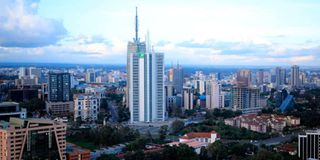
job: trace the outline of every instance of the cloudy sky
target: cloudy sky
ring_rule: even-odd
[[[134,26],[135,6],[138,6],[140,37],[144,39],[145,33],[149,30],[152,43],[157,51],[164,52],[167,64],[178,61],[183,64],[216,65],[288,65],[296,64],[311,66],[320,65],[320,0],[264,0],[244,0],[240,1],[236,0],[127,0],[12,0],[0,0],[0,62],[84,63],[109,64],[126,64],[126,45],[134,36]]]

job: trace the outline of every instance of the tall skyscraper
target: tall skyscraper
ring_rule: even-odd
[[[96,81],[96,73],[94,69],[88,69],[86,75],[86,82],[89,83],[95,83]]]
[[[219,108],[223,108],[224,106],[224,96],[221,92],[221,84],[220,84],[216,81],[207,81],[206,98],[206,108],[211,109]]]
[[[231,108],[232,106],[233,110],[238,110],[243,112],[241,113],[248,113],[257,112],[261,110],[260,103],[260,92],[258,88],[244,87],[239,86],[235,86],[232,88],[231,99]]]
[[[320,159],[320,144],[319,146],[320,140],[320,130],[309,130],[311,131],[306,131],[306,133],[298,136],[298,157],[303,160],[316,160]]]
[[[291,73],[290,84],[292,88],[296,88],[299,87],[300,83],[299,74],[300,74],[299,70],[299,66],[295,65],[294,64],[291,68]]]
[[[285,84],[286,82],[286,70],[285,68],[277,67],[275,69],[275,85],[278,87]]]
[[[193,100],[194,102],[194,88],[192,87],[184,87],[183,90],[183,108],[187,110],[193,109],[194,107]]]
[[[137,8],[136,11],[136,22],[135,37],[133,42],[128,42],[127,59],[127,78],[128,82],[127,89],[127,100],[130,111],[130,123],[139,122],[146,122],[165,121],[165,108],[164,85],[164,54],[154,52],[150,47],[149,38],[147,38],[146,42],[140,42],[140,38],[138,36],[138,21]]]
[[[240,86],[250,86],[252,83],[252,78],[251,71],[249,70],[241,70],[237,72],[237,85]]]
[[[49,86],[48,84],[49,101],[54,102],[58,102],[71,101],[72,99],[71,93],[71,89],[70,74],[68,73],[49,73]]]
[[[174,87],[175,93],[176,94],[178,94],[182,93],[183,83],[184,79],[183,81],[183,67],[182,69],[181,65],[177,64],[176,66],[170,68],[168,72],[168,80],[170,83],[171,81]]]
[[[263,69],[259,69],[256,73],[257,84],[260,85],[264,83],[264,70]]]

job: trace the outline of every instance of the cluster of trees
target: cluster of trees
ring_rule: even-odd
[[[192,124],[185,127],[179,132],[181,135],[186,133],[193,132],[209,132],[213,130],[214,130],[220,134],[222,139],[235,139],[239,140],[246,139],[251,139],[255,140],[262,139],[266,139],[271,137],[271,135],[267,134],[260,133],[248,130],[249,129],[243,128],[238,128],[226,125],[223,122],[219,121],[207,120],[202,123],[196,124]]]
[[[28,113],[28,117],[31,117],[33,112],[45,113],[44,112],[46,103],[42,100],[37,98],[35,98],[28,101],[19,103],[20,107],[25,108],[26,108]]]
[[[197,154],[195,153],[193,149],[184,144],[182,144],[178,146],[164,146],[163,150],[159,152],[145,153],[144,154],[143,150],[139,149],[128,151],[125,154],[124,158],[127,160],[195,160],[199,159]],[[119,160],[119,158],[114,157],[116,156],[109,155],[105,155],[101,157],[97,160]]]
[[[251,144],[229,143],[222,143],[218,141],[212,144],[211,144],[206,148],[202,147],[198,156],[193,149],[184,144],[180,144],[179,146],[164,146],[163,150],[159,152],[146,153],[141,149],[139,148],[135,150],[130,150],[126,152],[124,158],[127,160],[171,160],[169,159],[176,160],[218,160],[222,159],[235,160],[280,160],[289,159],[296,160],[299,158],[296,156],[292,156],[286,153],[278,153],[269,148],[262,147],[258,148],[257,146]],[[119,160],[115,156],[109,155],[104,155],[97,160]]]
[[[71,133],[67,138],[68,140],[77,144],[77,141],[82,140],[88,140],[91,142],[95,145],[101,147],[105,146],[109,146],[121,143],[132,141],[139,138],[140,136],[139,132],[135,130],[133,130],[128,127],[120,125],[116,125],[118,126],[105,126],[97,128],[93,128],[89,130],[84,129],[76,130],[72,131],[72,135]],[[85,147],[87,146],[82,146]]]
[[[303,94],[295,94],[294,93],[295,99],[298,99],[295,104],[294,109],[287,112],[286,111],[286,115],[292,115],[300,118],[301,120],[301,125],[303,125],[311,128],[318,127],[320,126],[320,120],[319,122],[320,112],[320,89],[312,89],[314,90],[309,90],[307,91]]]
[[[213,119],[215,120],[220,118],[223,119],[235,117],[241,115],[241,111],[234,111],[227,109],[215,109],[213,110],[207,110],[206,112],[206,116],[205,114],[206,119]]]

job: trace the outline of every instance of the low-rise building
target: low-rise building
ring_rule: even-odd
[[[253,114],[249,114],[241,115],[237,117],[225,119],[224,122],[227,125],[240,128],[242,127],[250,130],[262,133],[265,133],[269,131],[274,132],[282,132],[284,127],[289,126],[296,126],[300,125],[300,119],[296,117],[291,116],[287,116],[272,114],[265,114],[259,115],[255,113]],[[268,130],[269,127],[272,130]]]
[[[66,148],[66,154],[67,160],[90,160],[90,150],[82,148],[76,145],[71,143],[67,143]]]
[[[81,120],[84,121],[93,121],[97,120],[99,111],[100,111],[100,99],[101,99],[98,95],[90,94],[76,94],[78,95],[74,95],[74,117],[75,121],[78,117],[81,117]]]
[[[213,131],[211,132],[191,132],[186,134],[179,138],[179,142],[183,142],[191,140],[195,140],[200,142],[213,143],[217,140],[221,139],[220,138],[220,136],[217,132]]]
[[[0,159],[2,160],[15,159],[19,160],[24,159],[58,159],[62,160],[66,159],[65,151],[66,149],[66,124],[46,119],[23,119],[15,118],[11,117],[9,122],[4,121],[0,121]]]
[[[64,117],[69,115],[73,113],[74,112],[73,107],[73,101],[57,102],[47,101],[46,104],[46,109],[47,113],[48,113],[54,116],[59,117]]]
[[[197,154],[200,154],[200,151],[202,147],[206,147],[210,144],[216,142],[214,141],[220,140],[220,136],[217,132],[213,131],[209,132],[191,132],[186,134],[179,138],[179,141],[168,143],[169,146],[179,145],[181,144],[185,144],[194,149]]]

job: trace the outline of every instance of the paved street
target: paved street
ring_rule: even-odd
[[[263,140],[227,140],[223,139],[222,142],[232,142],[247,143],[251,143],[255,145],[260,146],[262,144],[269,145],[267,146],[274,145],[275,145],[285,142],[289,140],[297,134],[292,135],[292,134],[288,135],[283,135],[285,136],[280,135],[280,136],[267,139]]]

